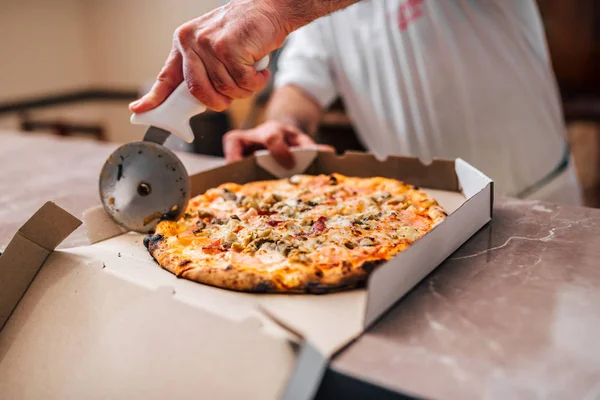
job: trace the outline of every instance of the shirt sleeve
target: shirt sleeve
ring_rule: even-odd
[[[337,97],[337,92],[332,77],[330,65],[330,57],[331,51],[328,47],[329,39],[325,36],[322,24],[323,20],[317,20],[305,26],[294,32],[289,36],[283,49],[279,56],[274,82],[276,88],[291,84],[298,86],[308,94],[324,108],[328,107]]]

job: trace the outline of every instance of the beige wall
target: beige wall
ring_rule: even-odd
[[[97,86],[129,89],[142,88],[151,83],[161,68],[170,49],[173,31],[182,23],[206,12],[221,4],[221,0],[0,0],[0,102],[26,97],[55,93],[75,88],[80,89],[87,86]],[[126,102],[111,105],[97,104],[63,107],[36,112],[33,116],[47,118],[63,118],[70,121],[99,122],[107,126],[109,139],[121,142],[140,139],[143,128],[131,126]],[[239,114],[247,110],[247,103],[239,102],[232,110],[236,121],[242,118]],[[16,119],[11,115],[0,119],[0,127],[16,127]]]
[[[72,88],[79,88],[90,83],[92,76],[88,58],[84,55],[86,30],[84,29],[83,4],[82,0],[0,0],[0,101],[49,93]]]
[[[90,56],[93,66],[94,79],[99,83],[109,85],[138,85],[154,79],[163,64],[171,46],[172,35],[177,26],[218,6],[218,0],[104,0],[86,0],[85,7],[86,28],[91,33],[89,42]]]

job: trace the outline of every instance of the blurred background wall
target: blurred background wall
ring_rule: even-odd
[[[66,135],[86,135],[101,140],[123,142],[140,139],[144,128],[130,125],[127,104],[147,88],[162,66],[171,45],[172,33],[178,25],[221,4],[218,0],[0,0],[0,128]],[[590,205],[600,205],[600,53],[600,0],[537,0],[545,25],[554,68],[557,75],[577,166]],[[218,154],[219,135],[230,127],[251,126],[260,122],[268,92],[250,99],[237,102],[224,114],[207,114],[197,126],[215,133],[214,143],[203,143],[200,147],[210,153]],[[362,146],[355,138],[341,103],[336,103],[325,116],[319,132],[319,140],[333,144],[340,149],[358,149]]]

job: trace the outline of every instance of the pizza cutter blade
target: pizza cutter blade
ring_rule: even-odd
[[[172,133],[189,143],[193,142],[194,135],[189,123],[191,118],[205,111],[206,107],[190,93],[185,83],[182,83],[160,106],[147,112],[132,115],[131,122],[150,126],[142,141],[125,144],[112,153],[102,168],[99,181],[99,189],[102,205],[109,216],[118,224],[128,230],[143,233],[151,232],[162,218],[177,219],[185,210],[190,197],[190,181],[186,169],[178,157],[163,145],[168,136]],[[260,71],[268,67],[269,55],[255,64],[255,68]]]
[[[190,182],[186,169],[178,157],[171,151],[162,145],[170,133],[152,126],[146,135],[145,140],[126,144],[120,147],[108,158],[101,171],[99,185],[101,201],[106,211],[118,224],[131,231],[146,233],[152,231],[160,220],[165,218],[172,219],[179,217],[186,207],[190,196]]]

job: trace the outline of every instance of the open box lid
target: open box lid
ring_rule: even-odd
[[[348,153],[340,156],[333,153],[302,149],[295,151],[297,170],[281,170],[269,154],[262,152],[236,163],[226,165],[191,176],[192,194],[196,195],[226,182],[246,183],[252,181],[287,176],[300,172],[313,174],[338,172],[349,176],[385,176],[404,180],[424,187],[425,191],[430,191],[451,214],[448,218],[407,250],[374,270],[365,289],[322,295],[247,294],[218,289],[172,277],[174,287],[186,287],[190,295],[211,298],[213,304],[255,304],[263,313],[306,339],[327,358],[359,335],[391,306],[479,229],[491,219],[493,183],[489,178],[463,160],[435,160],[427,166],[414,157],[390,157],[378,161],[372,154]],[[156,265],[141,244],[141,235],[132,234],[120,235],[114,224],[100,206],[84,214],[90,238],[94,238],[94,246]],[[97,232],[113,232],[111,236],[98,237]],[[220,305],[219,312],[223,315],[229,313]],[[130,278],[136,280],[149,279],[138,276]],[[203,301],[207,308],[211,302]]]
[[[260,313],[242,315],[236,322],[205,310],[169,286],[152,287],[131,282],[118,270],[123,264],[105,263],[99,255],[102,250],[85,247],[52,252],[81,222],[54,204],[48,202],[21,228],[0,258],[0,309],[3,321],[0,331],[0,391],[3,397],[24,399],[137,398],[190,398],[194,397],[268,399],[311,398],[316,390],[327,361],[301,338]],[[140,261],[127,258],[128,269],[136,270]]]

